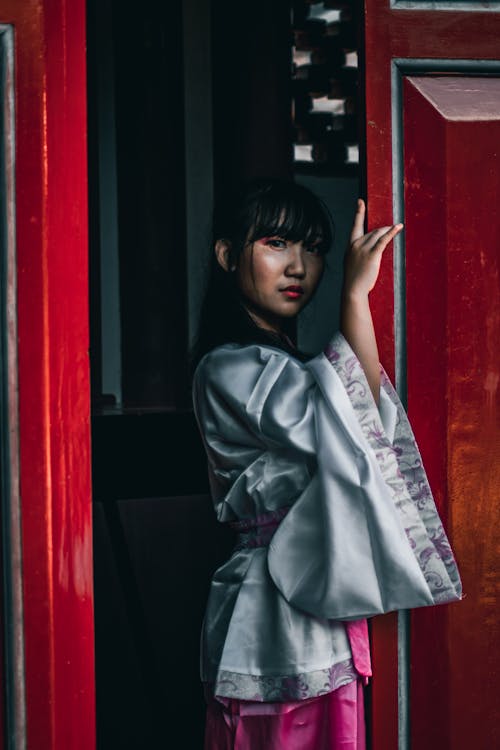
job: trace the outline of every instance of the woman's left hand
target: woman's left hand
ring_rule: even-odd
[[[364,232],[364,227],[366,208],[363,199],[358,199],[357,209],[354,219],[349,245],[346,251],[344,262],[344,293],[356,295],[368,295],[375,285],[378,278],[383,251],[392,240],[403,228],[403,224],[379,227],[366,234]]]

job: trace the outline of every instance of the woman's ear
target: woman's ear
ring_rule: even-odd
[[[215,252],[217,260],[221,267],[226,271],[235,271],[236,266],[232,265],[230,268],[230,251],[231,245],[229,241],[224,239],[218,239],[215,244]]]

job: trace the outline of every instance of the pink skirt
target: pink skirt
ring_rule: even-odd
[[[263,703],[224,698],[224,704],[213,698],[208,705],[204,750],[365,750],[365,725],[362,681],[357,680],[320,697],[285,703]]]

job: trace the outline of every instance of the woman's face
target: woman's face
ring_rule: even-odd
[[[305,245],[302,241],[296,242],[282,239],[278,236],[260,238],[247,244],[240,256],[236,270],[238,285],[246,307],[259,326],[275,331],[281,331],[284,320],[296,316],[311,299],[320,281],[324,267],[324,256],[321,254],[319,244]]]

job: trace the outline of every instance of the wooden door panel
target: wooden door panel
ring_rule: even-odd
[[[494,574],[492,531],[494,487],[499,477],[491,465],[491,451],[498,451],[497,371],[489,352],[498,348],[498,222],[492,214],[498,192],[495,173],[499,169],[493,142],[498,141],[495,102],[499,97],[496,78],[500,77],[500,12],[496,4],[373,0],[365,0],[364,55],[366,150],[366,185],[370,228],[393,221],[405,221],[405,231],[385,258],[380,281],[371,298],[383,364],[395,378],[401,396],[407,403],[435,495],[457,553],[467,596],[457,605],[413,613],[410,628],[407,616],[376,618],[373,623],[372,748],[376,750],[447,748],[492,747],[497,745],[498,714],[483,693],[498,674],[498,664],[486,656],[491,643],[485,629],[498,632],[498,624],[492,621]],[[490,228],[483,234],[484,214],[490,214]],[[478,723],[474,740],[470,731]],[[478,250],[478,237],[485,240]]]
[[[8,226],[9,240],[15,248],[15,294],[8,300],[11,329],[16,330],[18,407],[14,412],[19,441],[11,470],[18,471],[22,549],[8,561],[22,578],[22,609],[5,613],[10,625],[4,632],[8,642],[7,729],[9,747],[27,747],[31,750],[91,750],[95,745],[92,555],[89,404],[88,327],[85,0],[0,0],[0,32],[11,34],[12,44],[7,55],[13,74],[14,127],[8,142],[15,147],[12,181],[16,192]],[[2,116],[7,115],[5,91]]]
[[[498,489],[500,478],[500,403],[499,399],[500,301],[499,259],[500,216],[496,208],[500,187],[500,78],[448,77],[407,77],[404,87],[405,208],[406,226],[408,399],[410,416],[421,441],[424,460],[460,564],[466,597],[463,602],[441,609],[412,613],[412,747],[416,750],[432,747],[456,749],[497,747],[500,743],[500,714],[496,689],[500,664],[498,648]]]

